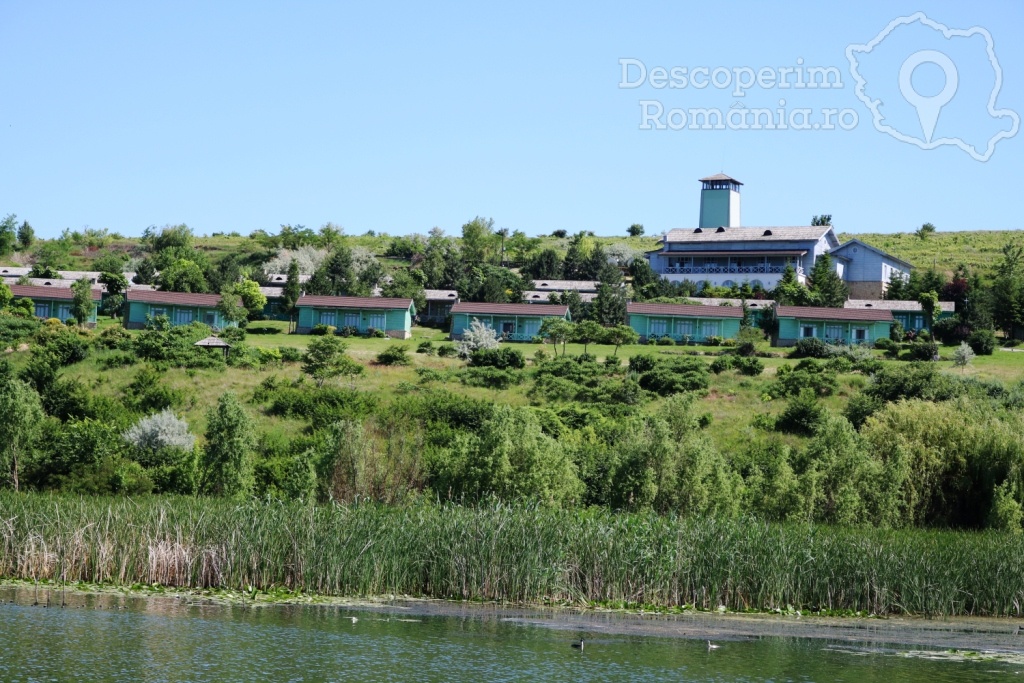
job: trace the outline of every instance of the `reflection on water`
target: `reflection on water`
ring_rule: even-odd
[[[933,635],[913,636],[906,647],[875,642],[854,642],[847,627],[825,632],[811,623],[817,637],[794,637],[779,620],[731,620],[715,617],[675,620],[615,616],[436,605],[365,608],[278,605],[258,608],[188,603],[188,599],[160,598],[147,599],[69,594],[62,609],[60,593],[0,590],[0,681],[723,681],[925,681],[929,682],[1002,680],[1024,670],[1013,635],[986,635],[985,624],[973,629],[928,628]],[[1004,654],[997,661],[962,651],[956,654],[919,644],[922,637],[941,643],[954,632],[975,646],[989,642]],[[570,647],[584,637],[584,651]],[[709,651],[708,638],[720,647]],[[1006,630],[1003,621],[992,632]]]

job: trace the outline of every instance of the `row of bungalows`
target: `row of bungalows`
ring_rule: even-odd
[[[844,308],[870,310],[887,310],[891,312],[894,320],[899,323],[905,331],[917,332],[924,330],[931,332],[930,324],[921,304],[916,301],[888,300],[850,299],[845,302]],[[934,322],[952,317],[955,313],[955,302],[939,302],[937,309],[934,314]]]
[[[9,288],[14,298],[32,300],[34,317],[44,319],[55,318],[63,322],[73,319],[72,310],[74,291],[69,287],[48,288],[42,286],[10,284]],[[90,289],[91,297],[93,304],[91,312],[86,321],[86,325],[93,326],[97,321],[97,310],[103,293],[98,289]]]
[[[411,338],[411,327],[415,309],[413,300],[376,297],[307,296],[300,297],[296,307],[298,311],[297,332],[308,333],[317,325],[333,326],[338,329],[349,327],[363,334],[379,329],[391,338],[406,339]],[[141,329],[153,318],[164,315],[174,326],[200,322],[215,328],[223,328],[236,324],[225,319],[217,307],[222,297],[218,294],[185,293],[162,291],[128,290],[123,324],[129,329]]]
[[[524,304],[460,302],[451,307],[452,323],[450,337],[454,340],[461,340],[475,319],[499,333],[506,341],[531,341],[540,334],[540,329],[546,319],[557,318],[572,321],[568,306],[549,304]]]

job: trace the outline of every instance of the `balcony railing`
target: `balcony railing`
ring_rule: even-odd
[[[761,274],[783,274],[787,266],[781,265],[734,266],[667,266],[662,269],[662,274],[705,275],[730,274],[748,274],[752,275]],[[793,266],[797,275],[804,275],[804,269],[799,266]]]
[[[535,334],[505,332],[501,333],[501,337],[504,341],[527,342],[531,342],[535,336],[539,336],[539,332]]]

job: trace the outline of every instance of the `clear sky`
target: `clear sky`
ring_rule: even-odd
[[[197,232],[272,230],[285,223],[316,228],[331,220],[351,233],[424,233],[436,225],[451,233],[476,215],[495,218],[496,225],[539,235],[559,228],[613,235],[640,221],[650,234],[697,224],[700,177],[722,171],[742,181],[744,225],[803,225],[815,214],[830,213],[839,230],[895,232],[932,222],[941,230],[1019,229],[1024,176],[1024,133],[988,144],[1014,127],[1011,112],[1024,116],[1024,2],[599,3],[187,2],[84,3],[7,0],[0,4],[0,214],[15,213],[46,237],[89,226],[137,236],[146,226],[186,222]],[[868,44],[895,20],[918,12],[951,29],[986,28],[1003,78],[991,107],[995,76],[983,34],[947,37],[920,22],[898,27],[858,58],[867,101],[880,102],[882,132],[857,90],[846,47]],[[797,89],[794,70],[800,65],[837,68],[842,87]],[[955,90],[942,108],[912,106],[899,88],[902,67],[918,96],[943,95],[952,64]],[[750,111],[782,109],[787,130],[742,128]],[[690,128],[693,108],[717,110],[725,117],[719,127]],[[658,79],[656,68],[677,69],[674,87]],[[763,83],[735,88],[767,68]],[[907,57],[929,50],[916,70]],[[930,110],[935,124],[928,139],[924,133]],[[639,61],[649,77],[634,88],[640,72]],[[625,75],[620,60],[636,60]]]

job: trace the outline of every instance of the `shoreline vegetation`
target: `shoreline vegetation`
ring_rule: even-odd
[[[16,493],[0,491],[0,577],[60,586],[76,583],[153,587],[161,589],[238,591],[243,595],[299,593],[361,599],[384,595],[507,603],[664,610],[749,611],[861,616],[1021,617],[1024,600],[1024,537],[996,531],[965,532],[768,523],[751,518],[721,519],[493,503],[473,507],[417,502],[395,507],[376,504],[320,505],[279,501],[235,503],[224,499],[173,497],[89,497]]]

